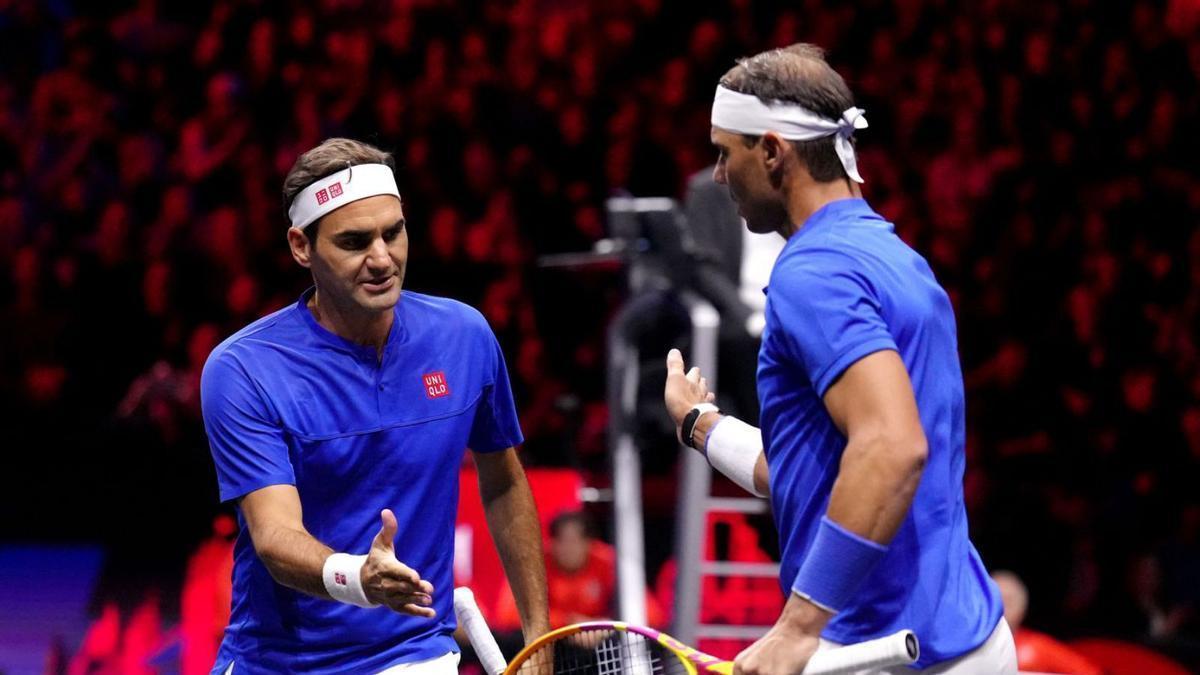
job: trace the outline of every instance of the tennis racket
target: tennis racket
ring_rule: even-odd
[[[455,589],[455,612],[488,675],[514,675],[518,672],[543,675],[731,675],[733,663],[698,651],[659,631],[626,623],[605,621],[574,624],[545,634],[526,647],[507,665],[468,588]],[[833,675],[866,669],[912,664],[919,656],[919,646],[916,636],[910,631],[901,631],[887,637],[815,653],[802,675]]]

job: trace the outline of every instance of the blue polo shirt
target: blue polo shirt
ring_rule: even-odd
[[[393,665],[455,653],[452,568],[459,471],[466,448],[491,453],[523,442],[502,353],[485,319],[475,310],[457,302],[406,291],[394,309],[395,317],[381,361],[374,348],[354,344],[319,326],[306,306],[311,289],[296,304],[254,322],[219,345],[210,356],[202,373],[202,408],[222,500],[234,500],[257,489],[276,484],[296,485],[302,504],[304,525],[313,536],[337,551],[364,554],[381,527],[380,510],[393,509],[400,526],[395,541],[396,557],[433,584],[436,619],[403,615],[384,608],[366,609],[314,597],[277,584],[256,554],[243,520],[234,551],[232,614],[213,672],[222,674],[232,660],[236,673],[374,673]]]
[[[770,474],[771,499],[782,550],[781,583],[788,594],[827,507],[846,441],[823,406],[823,395],[847,368],[860,359],[879,350],[898,351],[909,373],[928,446],[928,460],[911,508],[882,561],[865,580],[853,602],[831,620],[822,637],[841,644],[876,638],[903,629],[913,629],[921,642],[920,668],[951,659],[974,649],[987,639],[1003,614],[1000,597],[969,537],[962,487],[965,459],[965,404],[952,305],[925,260],[897,237],[892,226],[859,198],[833,202],[814,213],[787,242],[771,273],[767,294],[766,321],[758,367],[762,433]]]

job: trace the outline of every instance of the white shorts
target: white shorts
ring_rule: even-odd
[[[382,671],[377,675],[396,675],[400,674],[409,675],[457,675],[460,654],[451,652],[441,656],[415,662],[399,664]],[[223,675],[234,675],[234,665],[232,662]]]
[[[1018,671],[1015,647],[1010,628],[1002,617],[995,629],[984,643],[972,651],[957,658],[930,666],[917,672],[927,675],[1015,675]],[[904,666],[889,668],[859,671],[854,675],[912,675],[913,670]],[[817,651],[836,648],[841,645],[822,639]]]

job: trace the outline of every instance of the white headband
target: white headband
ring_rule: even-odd
[[[864,183],[858,172],[854,149],[849,139],[856,129],[866,129],[868,125],[861,108],[852,107],[843,112],[841,119],[835,121],[820,116],[794,103],[781,101],[765,103],[756,96],[739,93],[718,85],[714,100],[711,118],[711,125],[731,132],[759,136],[771,130],[788,140],[812,140],[836,134],[834,142],[836,152],[848,176],[857,183]]]
[[[330,212],[351,202],[378,195],[393,195],[399,199],[399,193],[392,169],[385,164],[361,164],[352,166],[317,181],[302,190],[293,200],[288,212],[292,228],[303,229]]]

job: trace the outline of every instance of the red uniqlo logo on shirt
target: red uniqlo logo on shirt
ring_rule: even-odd
[[[319,206],[329,201],[329,194],[327,189],[322,189],[317,191],[315,195]]]
[[[426,392],[428,398],[433,399],[448,396],[450,392],[443,370],[423,375],[422,379]]]
[[[329,186],[328,190],[330,198],[335,198],[340,196],[343,194],[343,190],[339,182],[336,182]]]
[[[347,584],[347,579],[344,573],[340,572],[335,572],[335,583],[339,585],[346,586]]]

